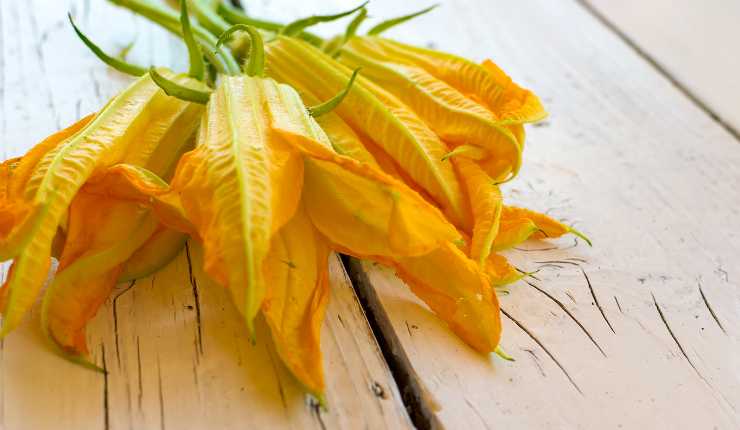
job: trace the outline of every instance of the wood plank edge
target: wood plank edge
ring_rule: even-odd
[[[341,259],[362,308],[393,378],[401,395],[403,403],[414,426],[419,429],[442,429],[442,425],[435,413],[435,403],[429,399],[408,357],[405,353],[401,342],[394,330],[389,316],[385,310],[360,260],[341,254]]]
[[[673,76],[671,72],[645,50],[632,38],[627,34],[605,15],[587,0],[575,0],[581,7],[629,47],[641,58],[645,61],[660,75],[669,81],[675,88],[728,133],[734,137],[736,141],[740,142],[740,130],[735,129],[732,125],[722,118],[720,114],[712,109],[702,98],[693,92],[682,82]]]

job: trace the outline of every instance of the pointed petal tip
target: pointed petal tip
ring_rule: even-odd
[[[569,227],[568,231],[572,234],[580,238],[586,242],[589,246],[589,247],[593,247],[592,241],[586,235],[572,227]]]

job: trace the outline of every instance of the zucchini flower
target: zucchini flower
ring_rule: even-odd
[[[0,205],[0,253],[5,259],[14,258],[10,273],[0,293],[0,304],[3,314],[2,337],[17,326],[24,314],[34,302],[46,278],[52,255],[59,257],[58,271],[45,293],[42,306],[42,326],[52,341],[66,357],[92,367],[87,361],[84,328],[117,283],[147,275],[167,263],[184,245],[185,235],[165,228],[143,205],[98,196],[86,192],[86,183],[93,182],[109,168],[118,163],[128,163],[149,168],[164,177],[170,176],[179,157],[191,145],[203,106],[169,97],[148,74],[144,74],[116,96],[100,111],[49,137],[28,152],[7,177],[4,197]],[[108,56],[78,30],[70,18],[73,28],[86,45],[104,61],[123,72],[140,75],[147,71]],[[196,79],[161,69],[158,73],[180,83],[200,88],[207,87]],[[191,74],[203,75],[201,63],[191,67]]]
[[[328,102],[307,109],[294,88],[263,76],[264,63],[260,35],[253,27],[236,25],[221,38],[238,29],[247,30],[253,42],[244,75],[224,77],[210,96],[194,150],[182,156],[170,185],[142,167],[120,164],[110,169],[97,191],[150,204],[164,224],[188,231],[204,245],[204,271],[229,290],[251,333],[257,311],[265,317],[281,359],[306,389],[322,400],[324,385],[319,336],[327,299],[327,256],[331,249],[389,264],[403,274],[415,292],[466,341],[483,353],[495,350],[501,333],[498,306],[482,271],[453,244],[462,236],[437,208],[399,180],[384,172],[372,161],[362,162],[339,153],[315,118],[326,115],[351,93],[347,86]],[[459,266],[443,280],[433,274],[451,264]]]

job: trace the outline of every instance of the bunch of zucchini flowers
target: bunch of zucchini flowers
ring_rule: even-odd
[[[202,244],[204,272],[228,290],[253,339],[255,319],[260,313],[268,325],[279,356],[305,390],[323,401],[325,386],[319,338],[328,298],[328,257],[332,250],[389,266],[463,341],[482,354],[500,353],[501,323],[496,288],[526,276],[497,253],[530,238],[556,237],[577,231],[544,215],[504,204],[498,185],[515,177],[521,165],[525,125],[547,116],[537,96],[517,85],[489,59],[479,64],[454,55],[404,44],[379,34],[430,9],[380,23],[361,36],[357,31],[367,14],[365,5],[339,15],[310,17],[285,25],[255,19],[228,5],[207,0],[183,0],[171,7],[144,0],[111,0],[181,36],[188,48],[189,73],[137,66],[106,54],[71,23],[82,41],[105,63],[137,78],[97,112],[44,139],[21,158],[4,161],[0,173],[0,258],[14,261],[0,293],[3,337],[17,327],[44,287],[52,258],[58,258],[58,269],[43,293],[41,324],[55,348],[66,357],[91,368],[84,329],[117,284],[152,274],[179,254],[188,238]],[[307,31],[312,24],[355,15],[344,34],[325,40]]]

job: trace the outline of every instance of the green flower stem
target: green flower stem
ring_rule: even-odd
[[[215,36],[217,36],[221,34],[229,28],[230,24],[226,21],[218,14],[216,13],[216,9],[210,5],[206,4],[209,0],[187,0],[191,6],[192,10],[200,24]]]
[[[178,14],[172,10],[153,3],[147,0],[110,0],[112,3],[130,10],[140,15],[161,26],[171,32],[181,37],[183,37]],[[195,39],[205,48],[204,53],[219,72],[226,73],[236,73],[240,70],[237,62],[231,53],[226,49],[216,49],[216,38],[201,26],[193,24],[191,27]]]
[[[168,95],[186,101],[202,104],[208,103],[211,93],[206,91],[199,90],[182,85],[167,78],[159,73],[154,67],[149,69],[149,73],[153,81]]]
[[[288,36],[296,37],[304,30],[309,27],[320,23],[333,21],[352,14],[362,9],[367,5],[368,1],[366,1],[359,6],[350,10],[336,14],[330,15],[316,15],[300,19],[288,24],[281,30],[281,34]]]
[[[414,13],[395,18],[383,21],[370,29],[367,34],[371,36],[376,36],[389,29],[393,27],[401,24],[407,21],[429,12],[439,6],[436,4],[431,6]]]
[[[119,72],[135,76],[141,76],[147,73],[148,69],[137,65],[132,64],[111,56],[107,54],[83,34],[76,25],[70,13],[68,15],[69,20],[77,35],[88,48],[103,62]]]
[[[248,16],[242,11],[223,1],[219,3],[217,11],[223,18],[231,24],[241,24],[250,25],[259,29],[271,32],[278,33],[284,26],[283,24],[255,18]],[[323,38],[307,31],[301,31],[298,36],[300,38],[315,46],[320,47],[324,42]]]
[[[330,112],[338,106],[348,94],[360,70],[359,68],[354,70],[345,88],[330,99],[320,104],[308,108],[309,114],[315,118]]]
[[[264,72],[265,61],[264,48],[264,43],[259,31],[255,27],[244,24],[235,24],[225,31],[219,38],[216,45],[219,46],[231,36],[235,31],[246,31],[250,37],[250,49],[248,62],[245,68],[245,74],[249,76],[261,76]]]
[[[187,4],[187,0],[180,0],[180,20],[183,39],[187,47],[189,58],[189,75],[194,78],[202,81],[204,77],[205,66],[202,53],[198,44],[193,35],[191,27]]]

